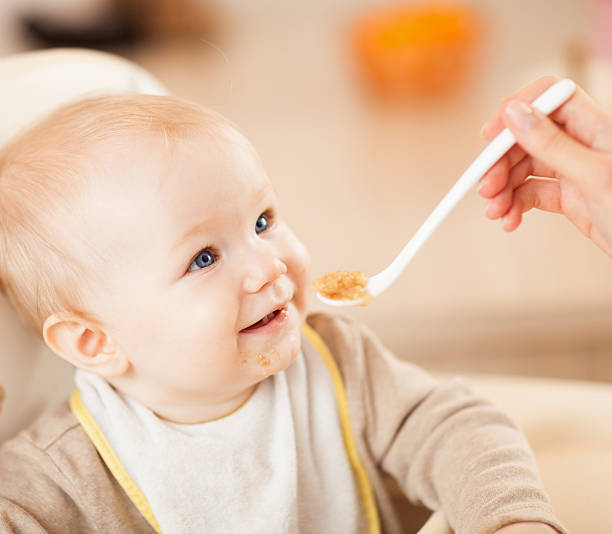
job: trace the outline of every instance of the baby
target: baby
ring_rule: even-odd
[[[308,253],[281,216],[273,187],[252,145],[224,117],[178,98],[132,94],[114,94],[84,99],[61,108],[13,141],[0,156],[0,285],[22,317],[41,334],[49,347],[76,367],[76,389],[69,402],[46,413],[27,430],[0,448],[0,532],[122,533],[137,532],[395,533],[403,531],[383,477],[392,475],[410,501],[444,513],[457,534],[551,534],[563,531],[541,486],[533,457],[522,434],[505,414],[471,393],[461,381],[440,384],[421,369],[393,357],[367,329],[344,318],[325,314],[305,315],[310,278]]]

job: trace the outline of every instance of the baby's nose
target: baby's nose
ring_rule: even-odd
[[[256,293],[268,284],[275,281],[278,277],[287,272],[287,266],[279,257],[270,257],[264,258],[260,258],[248,266],[247,272],[243,280],[243,287],[246,293]]]

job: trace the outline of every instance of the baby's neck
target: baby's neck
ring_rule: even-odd
[[[200,424],[224,418],[236,412],[246,404],[258,386],[254,385],[238,395],[218,404],[202,406],[169,406],[158,409],[151,408],[159,418],[173,423],[189,425]]]
[[[195,401],[166,402],[162,399],[151,399],[148,391],[135,390],[132,383],[123,381],[121,376],[106,380],[118,391],[142,404],[155,413],[160,419],[179,424],[199,424],[212,421],[226,417],[238,410],[246,403],[257,388],[257,384],[245,388],[237,392],[228,393],[225,397]]]

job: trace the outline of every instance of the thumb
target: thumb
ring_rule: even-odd
[[[595,153],[568,135],[545,115],[525,102],[514,100],[509,102],[504,111],[503,118],[504,122],[527,153],[536,158],[552,169],[580,185],[584,185],[585,181],[601,172],[601,166]]]

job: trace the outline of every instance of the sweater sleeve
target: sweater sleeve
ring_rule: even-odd
[[[6,498],[0,496],[0,532],[4,534],[42,534],[47,532],[40,523],[23,508],[17,504]]]
[[[422,369],[391,354],[368,329],[345,319],[336,319],[326,326],[328,340],[332,341],[345,381],[351,409],[362,413],[351,412],[351,418],[361,419],[367,446],[378,468],[394,477],[411,502],[436,510],[442,510],[456,534],[490,534],[505,525],[522,521],[537,521],[549,524],[562,533],[567,532],[556,518],[548,497],[543,489],[533,454],[524,436],[510,417],[491,403],[473,393],[461,379],[441,384]]]
[[[0,448],[0,533],[30,534],[49,533],[72,533],[76,534],[99,531],[81,512],[79,507],[71,496],[70,483],[57,467],[49,455],[26,438],[18,437],[3,444]]]

